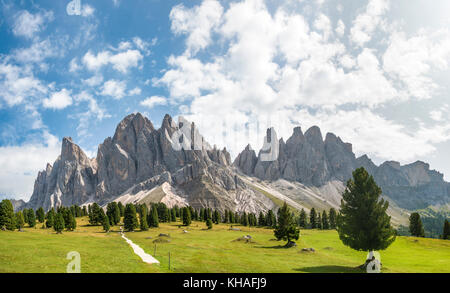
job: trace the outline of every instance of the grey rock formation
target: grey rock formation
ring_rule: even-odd
[[[32,197],[26,205],[35,209],[41,206],[46,210],[58,206],[79,205],[90,202],[96,202],[102,205],[125,194],[131,196],[148,192],[166,182],[183,191],[187,201],[194,207],[213,207],[220,210],[229,209],[235,211],[242,209],[249,212],[257,212],[275,207],[273,203],[265,197],[252,189],[239,179],[231,168],[231,157],[226,149],[220,150],[209,146],[193,123],[181,118],[177,125],[169,115],[165,115],[160,129],[156,130],[150,121],[139,113],[127,116],[118,124],[114,136],[106,138],[98,149],[97,158],[89,159],[80,148],[69,138],[63,138],[61,154],[54,163],[38,174]],[[181,148],[173,147],[178,144]]]

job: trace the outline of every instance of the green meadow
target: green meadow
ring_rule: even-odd
[[[160,265],[143,263],[119,234],[117,225],[108,233],[103,232],[101,226],[89,226],[86,218],[78,218],[78,226],[75,232],[65,232],[58,236],[53,230],[40,228],[43,224],[38,224],[36,228],[25,228],[23,232],[12,232],[0,231],[0,273],[64,273],[69,262],[66,258],[67,252],[76,251],[81,254],[81,273],[253,273],[344,273],[363,272],[356,267],[363,263],[367,253],[355,251],[343,245],[339,239],[336,231],[302,230],[296,247],[287,249],[283,247],[284,242],[275,241],[272,229],[234,226],[242,231],[229,230],[230,226],[224,224],[214,225],[213,230],[207,230],[205,223],[195,221],[188,227],[181,226],[181,223],[160,223],[160,227],[144,232],[137,231],[125,233],[126,236],[160,261]],[[396,241],[386,250],[380,252],[384,273],[450,273],[450,241],[444,240],[407,237],[397,237]],[[251,235],[252,242],[235,241],[246,235]],[[315,248],[315,252],[302,252],[302,248]],[[170,237],[159,237],[160,233],[169,234]]]

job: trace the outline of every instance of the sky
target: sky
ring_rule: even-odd
[[[18,1],[0,0],[0,196],[28,200],[32,192],[37,173],[59,157],[62,137],[70,136],[91,158],[96,156],[98,146],[105,138],[114,134],[115,127],[129,113],[142,112],[158,129],[166,112],[173,117],[183,116],[194,122],[209,143],[228,150],[234,158],[249,142],[256,151],[262,146],[265,130],[272,125],[285,141],[292,133],[293,127],[301,126],[303,131],[314,125],[320,126],[324,137],[327,132],[332,132],[351,144],[357,156],[367,154],[378,164],[390,159],[405,164],[421,159],[450,179],[450,2],[446,0],[379,0],[357,1],[315,0],[174,1],[140,0],[66,0]]]

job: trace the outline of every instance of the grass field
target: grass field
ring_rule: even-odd
[[[292,273],[312,272],[316,273],[343,272],[362,272],[356,267],[364,261],[366,253],[355,251],[343,245],[334,231],[302,230],[297,247],[287,249],[282,248],[283,242],[274,241],[272,229],[241,227],[242,231],[229,231],[229,225],[214,225],[213,230],[207,230],[204,223],[194,221],[191,226],[178,228],[179,223],[163,224],[158,228],[143,232],[128,232],[126,236],[160,261],[160,265],[144,264],[119,235],[117,226],[111,233],[104,233],[101,228],[88,226],[86,218],[79,219],[77,230],[57,235],[51,230],[36,228],[24,228],[25,232],[8,232],[0,231],[0,272],[47,272],[51,273],[64,272],[70,260],[65,259],[69,251],[78,251],[81,256],[81,271],[85,273],[112,272],[178,272],[197,273],[201,272],[216,273],[226,272],[239,273],[259,272]],[[381,253],[383,272],[422,272],[427,273],[450,272],[450,241],[408,237],[398,237],[394,244]],[[160,233],[169,233],[168,243],[156,243],[156,255],[154,242]],[[248,243],[232,241],[247,234],[251,235],[255,243]],[[300,252],[303,247],[314,247],[316,253]],[[167,269],[169,251],[171,255],[171,270]],[[182,233],[185,228],[189,233]]]

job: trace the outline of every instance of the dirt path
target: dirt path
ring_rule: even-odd
[[[155,263],[159,264],[160,262],[152,256],[146,253],[145,252],[141,247],[134,243],[132,241],[125,237],[123,231],[119,233],[121,234],[121,235],[126,241],[133,249],[134,253],[137,255],[146,263],[152,264]]]

